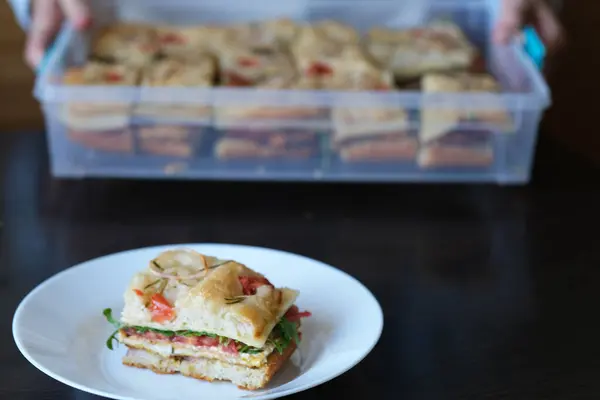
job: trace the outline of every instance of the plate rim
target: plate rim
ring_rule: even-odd
[[[259,246],[228,243],[184,243],[149,246],[129,249],[107,254],[80,262],[62,270],[40,282],[22,298],[13,315],[12,326],[13,339],[18,349],[25,359],[41,372],[61,383],[84,392],[116,400],[142,400],[142,398],[115,394],[96,389],[92,387],[80,384],[62,376],[43,366],[30,355],[20,338],[18,322],[24,309],[34,296],[48,284],[80,268],[87,268],[89,264],[111,257],[133,252],[166,249],[176,247],[185,247],[190,248],[202,246],[223,247],[234,247],[273,252],[301,258],[317,264],[322,267],[338,272],[351,280],[362,288],[375,304],[380,323],[373,341],[366,349],[363,354],[351,363],[334,372],[300,386],[273,393],[258,394],[254,395],[250,391],[248,396],[238,396],[233,399],[253,398],[266,400],[283,397],[308,390],[341,376],[364,360],[372,351],[378,343],[382,335],[384,324],[384,317],[383,310],[378,300],[368,287],[359,280],[345,271],[323,262],[304,255],[283,250]]]

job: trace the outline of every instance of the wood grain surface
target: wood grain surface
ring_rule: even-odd
[[[0,134],[0,294],[0,400],[100,400],[51,379],[26,361],[14,344],[10,323],[17,305],[30,290],[53,274],[85,260],[128,249],[171,243],[233,243],[275,248],[308,256],[335,266],[357,278],[371,290],[382,305],[386,322],[380,342],[366,359],[340,378],[285,400],[332,400],[345,391],[357,399],[448,400],[539,400],[599,399],[600,321],[598,317],[598,289],[600,285],[600,244],[598,173],[569,154],[564,147],[547,146],[549,138],[541,140],[534,181],[526,188],[466,185],[363,185],[273,184],[166,181],[56,180],[49,177],[46,143],[40,134]],[[90,318],[109,333],[99,314]],[[214,400],[201,395],[204,383],[198,382],[198,399]],[[90,348],[103,349],[103,340]]]

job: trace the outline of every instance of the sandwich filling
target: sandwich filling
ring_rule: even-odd
[[[300,320],[311,315],[308,311],[301,312],[294,304],[277,324],[262,348],[253,347],[236,340],[210,333],[187,330],[172,331],[140,326],[127,326],[114,319],[111,309],[105,309],[103,313],[108,321],[117,329],[107,340],[106,345],[112,351],[114,347],[113,342],[121,342],[130,348],[148,351],[162,357],[170,357],[174,356],[185,357],[208,358],[222,361],[227,363],[252,367],[259,367],[266,364],[268,356],[275,351],[282,355],[287,348],[293,344],[297,345],[301,341]]]

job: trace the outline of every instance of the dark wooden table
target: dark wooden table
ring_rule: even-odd
[[[286,250],[322,260],[353,274],[370,288],[380,301],[385,314],[385,329],[379,345],[362,363],[338,379],[293,397],[299,399],[330,399],[339,397],[344,389],[360,398],[438,399],[465,398],[567,399],[600,397],[600,317],[598,310],[600,290],[600,174],[550,143],[542,144],[534,184],[526,188],[503,188],[492,186],[400,186],[219,183],[189,182],[59,181],[49,178],[44,138],[40,134],[0,135],[2,222],[0,260],[0,399],[89,399],[93,397],[54,381],[34,368],[20,355],[11,337],[11,319],[18,302],[33,287],[60,270],[90,258],[137,247],[182,242],[215,242],[249,244]]]

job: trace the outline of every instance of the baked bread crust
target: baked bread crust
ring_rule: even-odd
[[[159,50],[156,31],[153,27],[144,24],[130,23],[121,23],[112,25],[104,28],[97,32],[92,43],[92,55],[101,58],[111,60],[129,65],[140,67],[153,61]]]
[[[486,167],[491,165],[494,161],[494,155],[492,146],[480,146],[476,147],[460,146],[444,145],[435,143],[424,147],[419,151],[418,160],[418,165],[424,168],[449,167]]]
[[[447,71],[461,69],[468,69],[474,61],[477,55],[475,47],[471,44],[458,26],[453,23],[444,21],[433,23],[426,27],[397,30],[382,28],[374,28],[367,34],[367,48],[372,56],[382,66],[391,69],[399,80],[415,78],[429,72]]]
[[[172,280],[162,293],[164,297],[173,307],[174,315],[171,320],[159,323],[153,320],[151,311],[146,306],[155,291],[146,289],[158,278],[150,269],[135,274],[124,294],[125,305],[121,317],[121,322],[126,325],[149,327],[164,330],[188,330],[211,333],[237,340],[248,345],[260,348],[264,346],[269,335],[274,327],[293,304],[298,295],[297,291],[285,288],[276,288],[268,284],[264,284],[256,288],[255,294],[245,296],[242,301],[232,304],[228,299],[244,296],[243,287],[239,277],[264,280],[264,276],[234,261],[229,261],[204,273],[203,277],[197,281],[178,282]],[[196,253],[189,250],[175,250],[162,253],[154,260],[163,266],[178,264],[199,271],[202,267],[188,261],[194,258]],[[213,257],[205,257],[209,266],[217,265],[221,262]]]
[[[189,61],[193,62],[199,59],[203,59],[207,53],[219,47],[225,37],[226,29],[218,26],[205,25],[203,26],[185,26],[181,27],[171,26],[163,26],[156,28],[156,39],[158,44],[158,48],[161,55],[180,60]]]
[[[134,350],[130,349],[122,361],[124,365],[144,369],[149,369],[158,374],[179,374],[201,380],[212,382],[216,380],[226,380],[231,381],[241,389],[250,390],[257,390],[265,387],[293,354],[296,349],[296,343],[291,343],[282,354],[275,352],[271,353],[267,359],[267,363],[259,368],[244,367],[225,363],[221,361],[201,358],[195,359],[173,357],[165,358],[149,354],[142,354],[142,357],[138,357],[143,350]]]
[[[512,122],[510,117],[502,104],[497,101],[497,96],[490,96],[485,108],[453,108],[449,105],[440,107],[429,107],[425,104],[421,112],[421,129],[419,135],[422,143],[428,143],[440,138],[452,131],[462,122],[475,122],[489,125],[496,130],[505,132],[512,130]],[[423,77],[422,86],[424,93],[488,93],[492,94],[500,92],[500,85],[492,76],[485,74],[458,73],[456,74],[429,74]]]
[[[175,59],[165,59],[152,64],[143,70],[142,77],[142,85],[152,87],[159,86],[163,87],[166,86],[171,87],[175,86],[190,87],[207,87],[212,86],[216,73],[216,64],[214,58],[208,55],[204,55],[203,57],[199,57],[192,62],[186,62]]]
[[[91,61],[80,67],[74,67],[67,70],[64,75],[63,79],[63,83],[67,85],[97,85],[120,86],[134,86],[138,83],[140,70],[123,65],[115,64],[106,64]]]

